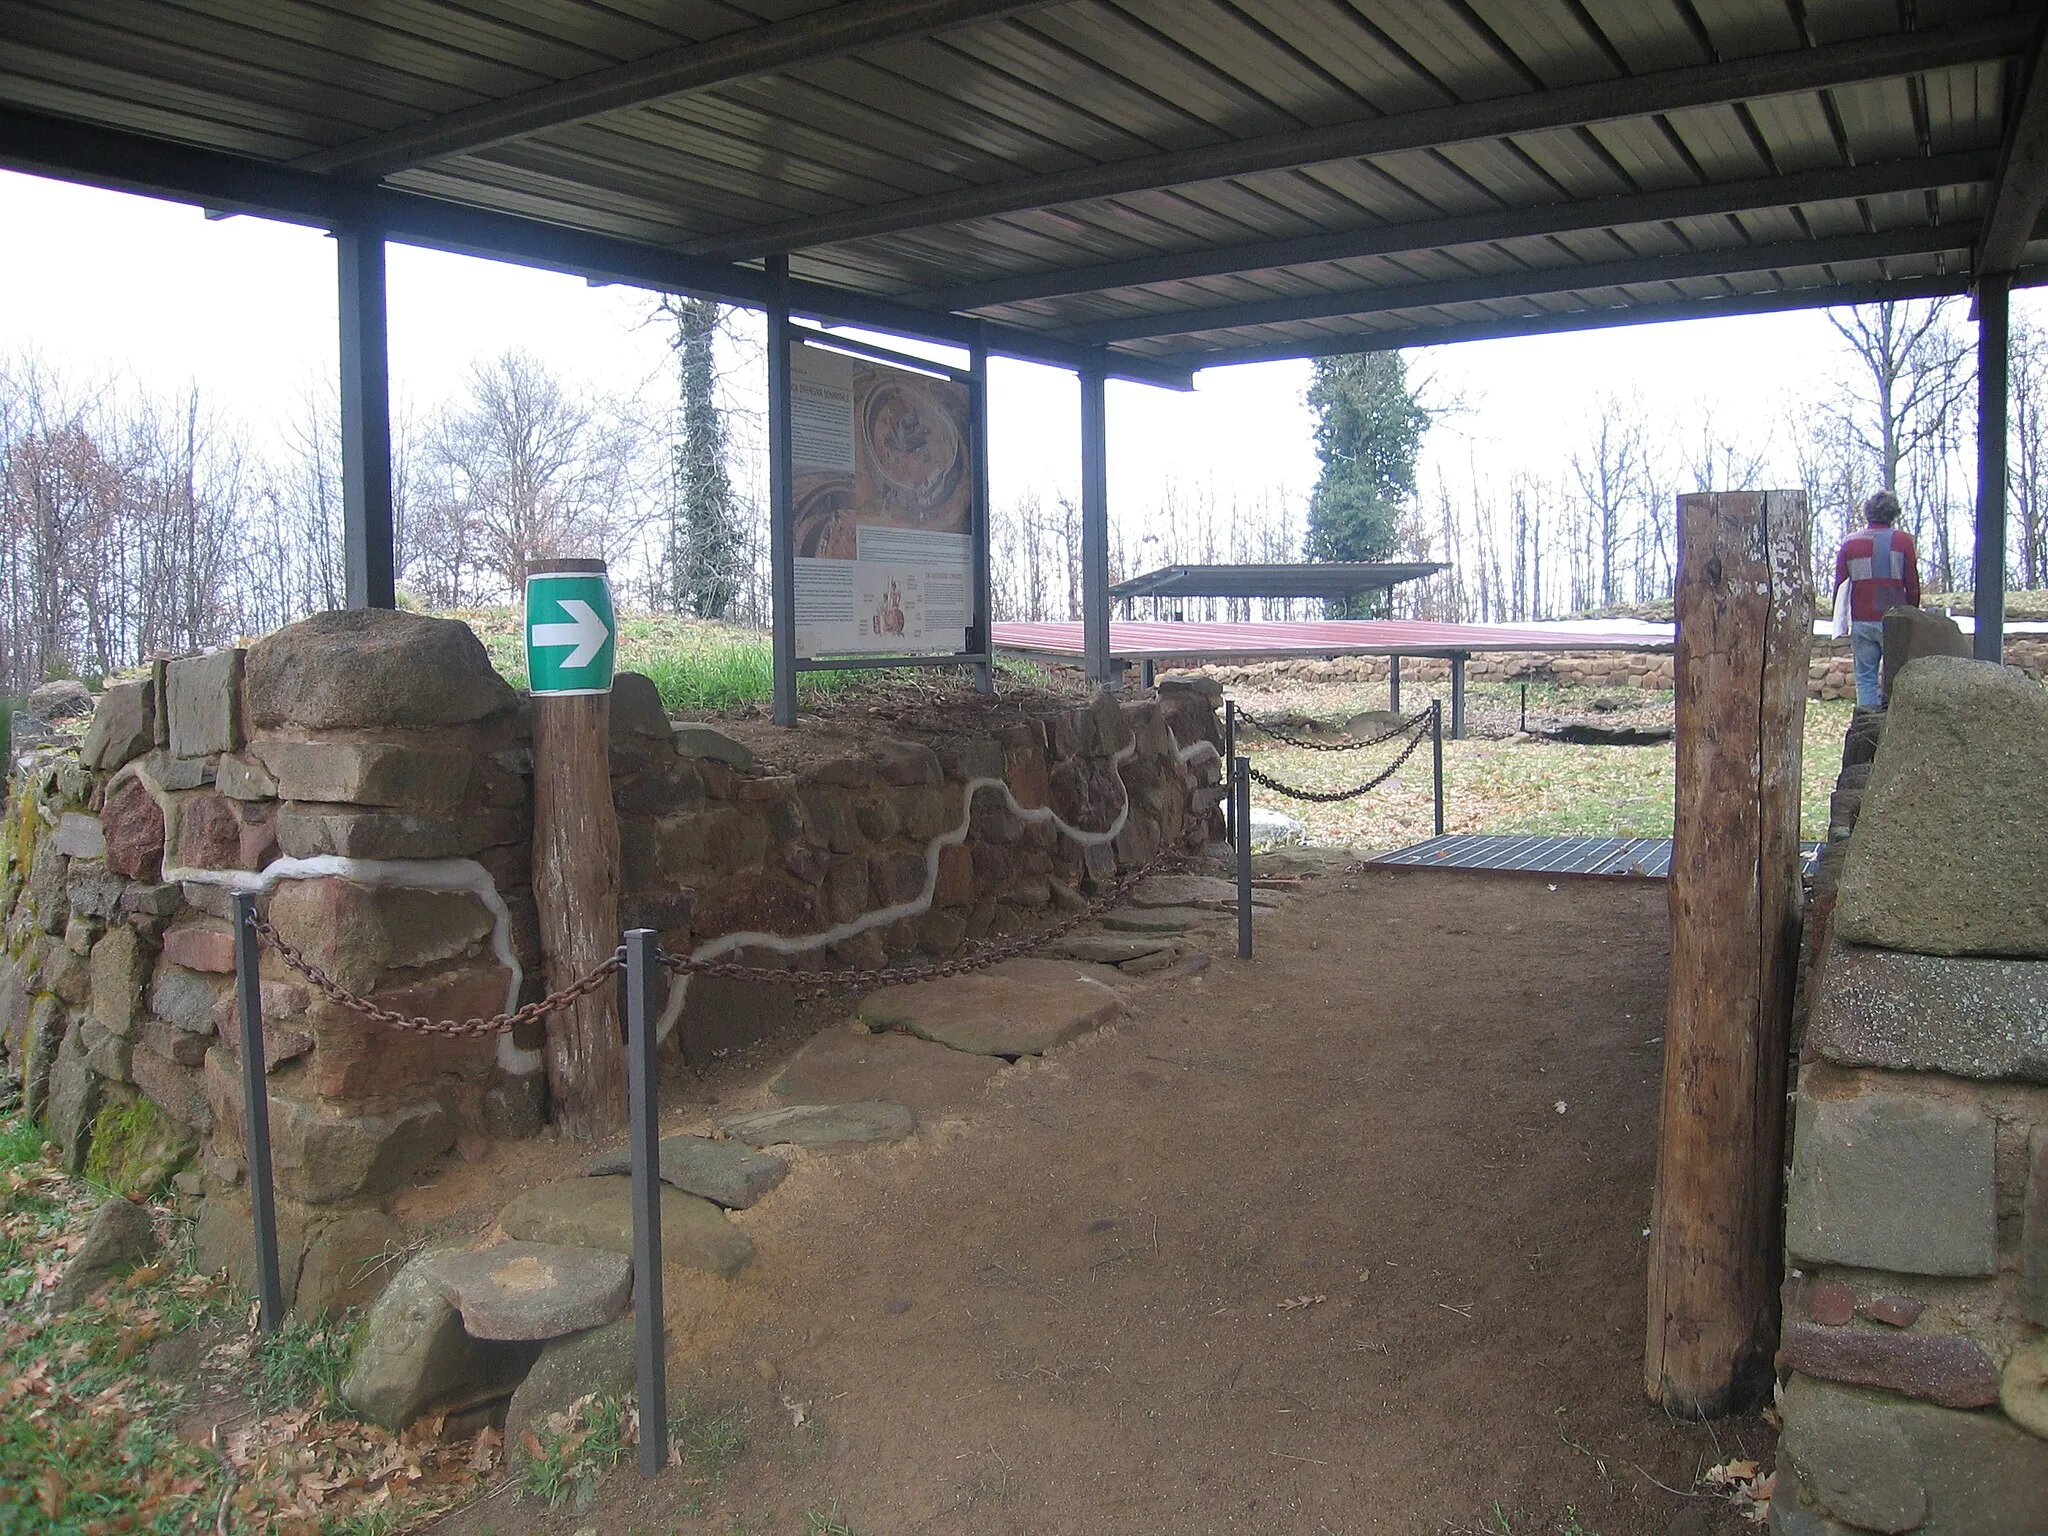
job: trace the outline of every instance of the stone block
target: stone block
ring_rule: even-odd
[[[363,609],[323,612],[278,631],[249,647],[244,691],[251,724],[258,729],[420,729],[465,724],[513,711],[519,698],[496,673],[480,641],[463,623],[395,610]]]
[[[868,861],[868,882],[872,899],[881,906],[892,907],[912,902],[922,895],[927,874],[926,860],[921,854],[896,850],[875,853]]]
[[[154,679],[110,684],[101,696],[80,748],[81,763],[107,773],[148,752],[154,743],[155,719]]]
[[[782,1105],[883,1101],[904,1105],[920,1116],[936,1116],[974,1102],[1006,1066],[999,1058],[959,1051],[905,1034],[874,1034],[835,1027],[817,1034],[791,1057],[780,1074],[770,1083],[769,1092]]]
[[[877,775],[883,783],[896,786],[937,785],[943,781],[944,775],[937,755],[930,747],[920,743],[882,739],[874,742],[871,748]]]
[[[2048,849],[2048,801],[2035,792],[2032,777],[2048,756],[2048,691],[2011,668],[1936,656],[1916,663],[1901,675],[1840,884],[1834,930],[1846,942],[1922,953],[2048,957]]]
[[[71,860],[65,879],[65,893],[73,915],[109,920],[118,918],[120,901],[128,883],[124,877],[108,869],[103,861]]]
[[[323,1001],[311,1007],[305,1019],[314,1041],[311,1085],[326,1100],[356,1101],[404,1090],[433,1087],[445,1073],[481,1080],[496,1061],[496,1039],[491,1036],[450,1037],[389,1027]],[[462,965],[434,973],[393,973],[408,977],[403,985],[383,987],[369,995],[376,1004],[408,1015],[439,1019],[486,1018],[504,1009],[510,974],[496,965]]]
[[[132,1080],[131,1063],[132,1043],[125,1037],[108,1030],[95,1019],[88,1017],[79,1023],[78,1030],[84,1045],[86,1067],[111,1082],[126,1083]]]
[[[206,655],[171,661],[165,671],[170,753],[175,757],[204,757],[237,751],[242,744],[241,699],[245,652],[233,647]]]
[[[830,1105],[792,1105],[730,1117],[721,1122],[720,1129],[729,1136],[756,1147],[795,1146],[823,1155],[851,1152],[908,1139],[915,1131],[915,1113],[901,1104],[877,1101],[857,1101]]]
[[[463,822],[455,816],[289,802],[278,811],[277,832],[280,848],[287,857],[306,858],[333,855],[361,859],[431,859],[458,856],[467,851]]]
[[[783,1159],[762,1153],[736,1142],[691,1135],[662,1137],[657,1145],[658,1175],[663,1182],[728,1209],[748,1209],[778,1186],[787,1175],[788,1165]],[[596,1158],[585,1173],[593,1177],[630,1173],[630,1153],[622,1148]]]
[[[1973,637],[1964,634],[1951,617],[1910,606],[1901,606],[1887,611],[1883,619],[1883,646],[1880,697],[1890,700],[1900,671],[1917,659],[1934,656],[1968,659],[1973,655]]]
[[[308,1321],[324,1313],[331,1316],[372,1303],[386,1289],[396,1263],[408,1246],[404,1229],[393,1216],[374,1205],[334,1213],[329,1219],[309,1221],[297,1282],[289,1302],[291,1317]]]
[[[158,880],[165,846],[165,821],[163,811],[140,778],[130,777],[110,789],[101,814],[107,867],[115,873],[151,884]]]
[[[523,1434],[536,1428],[551,1414],[562,1412],[583,1395],[595,1392],[623,1397],[633,1392],[636,1381],[636,1321],[629,1315],[605,1326],[551,1340],[542,1347],[538,1360],[511,1398],[504,1429],[506,1446],[517,1447]]]
[[[701,1066],[732,1051],[743,1049],[786,1029],[794,1021],[795,989],[789,986],[698,975],[690,980],[677,1028],[684,1057],[692,1066]]]
[[[1819,996],[1809,1018],[1808,1053],[1845,1065],[1939,1072],[1981,1079],[2017,1079],[2048,1084],[2048,964],[2041,961],[1923,955],[1837,944],[1829,953]]]
[[[675,749],[681,757],[707,759],[723,763],[744,773],[753,769],[755,759],[752,751],[742,743],[711,726],[694,722],[679,722],[674,727],[673,738]]]
[[[843,792],[829,786],[810,786],[799,792],[799,802],[803,811],[804,836],[815,846],[841,855],[862,850],[866,840],[849,797]]]
[[[934,902],[937,906],[957,908],[971,905],[975,895],[975,871],[972,853],[965,844],[948,844],[941,848]]]
[[[14,1062],[21,1078],[23,1108],[30,1118],[41,1121],[48,1103],[51,1078],[67,1022],[62,1003],[52,995],[45,994],[36,998],[30,1010],[26,1027],[18,1042]]]
[[[769,933],[794,936],[817,931],[822,925],[817,891],[771,875],[742,877],[699,892],[693,917],[693,931],[699,939],[734,933]]]
[[[88,958],[69,945],[57,945],[49,951],[43,963],[41,980],[44,988],[73,1007],[86,1007],[90,1000],[90,966]],[[75,921],[67,928],[74,929],[82,926]]]
[[[1813,1380],[1796,1373],[1785,1386],[1782,1404],[1784,1427],[1779,1446],[1780,1477],[1796,1477],[1803,1504],[1856,1530],[1920,1533],[1924,1536],[2032,1536],[2048,1527],[2048,1442],[2031,1436],[1994,1414],[1964,1412]]]
[[[90,960],[92,1013],[101,1025],[118,1035],[126,1036],[130,1032],[141,1009],[143,987],[152,961],[135,930],[122,924],[109,930],[94,946]]]
[[[442,1293],[434,1265],[436,1251],[416,1255],[387,1286],[364,1320],[354,1361],[343,1385],[343,1399],[365,1418],[397,1431],[431,1408],[455,1411],[505,1395],[523,1379],[539,1352],[532,1343],[479,1341],[463,1330],[458,1312]]]
[[[221,922],[201,919],[180,924],[169,929],[163,935],[162,948],[165,961],[186,970],[218,974],[232,974],[236,968],[233,930]]]
[[[240,800],[260,800],[277,796],[277,783],[260,764],[245,756],[224,755],[216,765],[216,786],[221,793]]]
[[[374,742],[269,740],[258,741],[254,750],[277,782],[281,797],[292,800],[393,807],[412,811],[441,812],[460,806],[474,766],[469,752]]]
[[[58,825],[52,834],[52,843],[60,853],[72,858],[102,859],[106,852],[106,841],[99,817],[76,811],[65,811],[60,817]]]
[[[90,1148],[91,1128],[101,1104],[101,1080],[88,1065],[83,1029],[74,1025],[64,1033],[51,1069],[44,1125],[49,1136],[58,1145],[60,1161],[68,1173],[82,1173]]]
[[[52,935],[61,933],[69,914],[67,896],[68,860],[52,846],[46,837],[38,842],[31,860],[25,891],[26,898],[35,915],[40,931]]]
[[[144,771],[158,791],[175,793],[192,790],[213,782],[215,778],[215,758],[178,758],[165,751],[152,751],[144,763]]]
[[[384,970],[433,964],[478,950],[495,928],[491,915],[475,895],[466,891],[438,891],[366,886],[336,877],[279,882],[268,915],[282,937],[346,988],[365,994],[378,985]]]
[[[676,885],[697,887],[746,868],[758,868],[770,842],[764,817],[724,805],[710,807],[698,813],[662,819],[657,825],[658,859],[662,874]]]
[[[627,1255],[583,1246],[513,1241],[482,1249],[438,1254],[433,1264],[443,1292],[462,1316],[465,1331],[479,1339],[544,1341],[602,1326],[623,1313],[633,1290],[632,1263]]]
[[[1940,1103],[1903,1093],[1875,1092],[1848,1099],[1819,1098],[1801,1086],[1787,1208],[1787,1250],[1796,1260],[1932,1275],[1983,1276],[1994,1272],[1996,1258],[1995,1119],[1976,1107]]]
[[[644,675],[633,672],[617,672],[614,677],[609,706],[609,730],[613,739],[636,736],[668,742],[673,740],[674,729],[654,682]]]
[[[168,1118],[198,1134],[207,1134],[212,1130],[213,1116],[198,1070],[169,1059],[147,1043],[137,1043],[129,1056],[130,1079]],[[175,1031],[165,1031],[171,1037],[162,1043],[188,1042],[198,1039]]]
[[[1999,1374],[1990,1356],[1976,1339],[1959,1334],[1917,1334],[1831,1326],[1818,1322],[1793,1321],[1784,1326],[1779,1365],[1819,1379],[1879,1388],[1958,1409],[1984,1408],[1999,1400]]]
[[[2034,1338],[2020,1344],[2012,1350],[1999,1376],[1999,1403],[2006,1416],[2031,1434],[2048,1440],[2048,1338]]]
[[[545,1123],[548,1098],[545,1071],[517,1074],[500,1072],[492,1080],[480,1099],[477,1113],[479,1130],[485,1136],[501,1140],[525,1139],[538,1135]]]
[[[192,869],[225,869],[255,871],[265,866],[277,854],[275,807],[267,802],[239,801],[209,790],[184,796],[179,808],[176,858],[179,865]]]
[[[102,1202],[48,1294],[47,1304],[53,1313],[67,1311],[86,1301],[99,1287],[150,1258],[157,1247],[153,1223],[147,1207],[120,1197]]]
[[[499,1215],[499,1224],[508,1237],[527,1242],[585,1246],[630,1256],[633,1232],[629,1178],[608,1175],[540,1186],[516,1197]],[[754,1245],[742,1230],[729,1222],[720,1207],[664,1183],[660,1191],[663,1261],[730,1277],[751,1263]]]
[[[2028,1171],[2024,1194],[2020,1237],[2023,1305],[2027,1317],[2036,1324],[2048,1328],[2048,1127],[2036,1127],[2031,1133],[2028,1155]]]

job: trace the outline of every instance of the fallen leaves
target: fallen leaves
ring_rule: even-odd
[[[1327,1295],[1303,1295],[1280,1300],[1277,1305],[1281,1311],[1304,1309],[1327,1302]]]
[[[1761,1525],[1768,1520],[1768,1509],[1775,1490],[1775,1472],[1763,1472],[1756,1461],[1745,1459],[1733,1459],[1711,1466],[1701,1477],[1701,1484],[1722,1495],[1738,1507],[1746,1520]]]

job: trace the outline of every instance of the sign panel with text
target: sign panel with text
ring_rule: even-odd
[[[970,390],[962,383],[812,346],[792,345],[790,352],[795,654],[801,658],[869,653],[903,655],[961,653],[974,623],[974,441]]]

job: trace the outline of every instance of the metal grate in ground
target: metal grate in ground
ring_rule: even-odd
[[[1367,860],[1368,865],[1660,879],[1668,877],[1673,845],[1670,839],[1522,834],[1477,835],[1452,833]],[[1818,843],[1801,845],[1806,864],[1810,867],[1817,855]]]

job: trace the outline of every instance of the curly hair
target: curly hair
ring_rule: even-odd
[[[1901,512],[1901,504],[1895,493],[1889,489],[1882,489],[1872,494],[1864,503],[1863,512],[1868,522],[1875,525],[1889,526],[1895,523]]]

